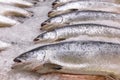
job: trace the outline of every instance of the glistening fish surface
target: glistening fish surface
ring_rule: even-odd
[[[19,56],[13,60],[19,65],[14,65],[13,69],[18,69],[34,71],[42,74],[45,73],[56,72],[63,73],[76,74],[80,74],[103,75],[114,80],[118,80],[119,79],[120,69],[119,71],[120,61],[120,44],[112,43],[108,42],[94,41],[72,41],[68,42],[65,42],[53,44],[42,46],[40,47],[24,53]]]
[[[109,12],[103,11],[98,11],[88,10],[85,10],[81,11],[77,11],[64,14],[53,17],[47,20],[41,24],[41,30],[46,30],[55,29],[56,27],[60,27],[64,25],[77,24],[84,21],[84,22],[87,21],[93,21],[93,22],[98,20],[101,21],[108,21],[117,22],[119,25],[120,19],[120,14],[116,13]]]
[[[115,3],[119,4],[120,2],[119,0],[55,0],[52,5],[53,5],[54,9],[55,8],[64,4],[68,3],[68,2],[81,1],[90,1],[103,2]]]
[[[86,23],[87,24],[82,24],[70,25],[55,29],[54,30],[42,33],[33,40],[36,42],[44,42],[42,41],[47,42],[45,41],[50,42],[51,40],[51,42],[63,40],[70,38],[77,37],[81,35],[86,35],[92,37],[100,37],[115,38],[120,38],[120,28],[116,28],[111,26],[102,25],[98,24],[94,24]]]
[[[106,2],[102,2],[92,1],[77,1],[73,2],[69,2],[65,4],[53,9],[53,10],[49,12],[48,16],[50,17],[58,15],[65,13],[74,12],[72,11],[81,10],[89,10],[104,11],[113,12],[120,13],[120,5],[118,4]]]

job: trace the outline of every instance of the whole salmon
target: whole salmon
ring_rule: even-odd
[[[49,31],[42,33],[33,40],[36,42],[44,42],[42,41],[46,42],[45,41],[49,42],[58,41],[64,40],[70,38],[77,37],[81,35],[86,35],[92,37],[101,37],[116,38],[120,38],[120,28],[116,28],[111,26],[102,25],[98,24],[94,24],[86,23],[87,24],[82,24],[70,25],[59,28]]]
[[[90,1],[103,2],[115,3],[119,4],[120,2],[119,0],[55,0],[52,5],[53,5],[54,9],[55,8],[67,3],[77,1]]]
[[[53,9],[53,10],[49,12],[48,16],[51,17],[65,13],[74,12],[72,11],[80,10],[78,11],[83,10],[89,10],[104,11],[113,12],[120,13],[120,5],[118,4],[106,2],[102,2],[92,1],[76,1],[74,2],[70,2],[65,4]]]
[[[108,42],[94,41],[69,41],[71,42],[66,42],[47,45],[36,48],[30,51],[24,53],[14,59],[14,60],[16,63],[13,68],[16,69],[26,70],[33,71],[43,74],[44,73],[56,72],[60,73],[77,74],[84,74],[99,75],[103,75],[112,79],[113,80],[119,80],[120,68],[119,70],[120,62],[120,44],[112,43]]]
[[[50,18],[41,24],[41,30],[49,30],[54,29],[58,27],[65,26],[65,25],[76,24],[84,22],[90,22],[94,23],[98,21],[100,21],[97,23],[101,23],[101,21],[103,25],[104,23],[105,25],[106,21],[110,21],[115,22],[119,24],[120,22],[120,14],[116,13],[109,12],[103,11],[98,11],[88,10],[84,10],[82,11],[77,11],[64,14],[53,17]],[[106,23],[109,24],[111,23]]]

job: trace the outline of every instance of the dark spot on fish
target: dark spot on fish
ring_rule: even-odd
[[[38,3],[36,2],[32,3],[35,5]]]
[[[61,70],[62,68],[62,66],[56,66],[52,68],[55,70]]]
[[[44,22],[40,25],[42,26],[46,25],[46,22]]]
[[[78,11],[78,9],[71,9],[69,10],[73,12],[74,11]]]
[[[36,38],[32,41],[40,41],[38,40],[40,39]]]
[[[50,69],[57,70],[61,70],[62,68],[62,66],[55,64],[50,63],[46,63],[45,65],[44,63],[44,67],[46,67]]]

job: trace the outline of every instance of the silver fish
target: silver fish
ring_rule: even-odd
[[[0,3],[2,3],[14,5],[20,7],[32,7],[34,5],[32,3],[22,0],[0,0]]]
[[[120,73],[119,67],[120,65],[120,44],[111,43],[107,42],[93,41],[73,41],[71,42],[59,43],[52,45],[46,46],[42,46],[45,48],[40,47],[24,53],[13,60],[19,65],[14,65],[13,69],[17,69],[33,71],[43,74],[44,73],[57,72],[61,73],[78,74],[84,74],[99,75],[103,75],[108,77],[112,79],[112,80],[116,80],[120,79],[119,77]],[[114,75],[115,77],[112,76]]]
[[[63,14],[58,16],[52,17],[47,20],[41,24],[41,30],[47,30],[56,29],[54,28],[59,27],[72,24],[78,24],[79,23],[88,21],[91,22],[91,21],[94,22],[99,20],[100,22],[98,23],[101,23],[101,21],[107,21],[117,22],[119,25],[120,21],[120,14],[116,13],[109,12],[103,11],[98,11],[88,10],[84,10],[82,11],[77,11],[69,13]],[[102,23],[104,24],[105,22]]]
[[[52,5],[53,5],[53,8],[55,8],[67,3],[77,1],[90,1],[103,2],[115,3],[119,4],[120,2],[119,0],[55,0]]]
[[[0,15],[0,27],[7,27],[19,24],[19,22],[17,21],[4,16]]]
[[[1,15],[10,16],[11,15],[16,16],[20,16],[27,17],[31,16],[31,13],[21,8],[7,5],[3,4],[0,4],[0,13]]]
[[[106,2],[102,2],[92,1],[76,1],[74,2],[70,2],[58,7],[53,9],[53,10],[48,13],[48,16],[51,17],[58,15],[60,15],[64,13],[67,13],[72,12],[78,10],[89,10],[104,11],[113,12],[120,13],[120,5],[118,4]]]
[[[5,49],[11,46],[11,45],[2,41],[0,41],[0,51]]]
[[[66,26],[52,30],[52,31],[45,32],[41,34],[34,39],[35,42],[39,42],[48,41],[48,42],[53,41],[59,41],[74,37],[77,37],[81,35],[85,35],[93,37],[95,36],[96,37],[106,37],[113,38],[117,37],[115,38],[120,38],[120,28],[116,28],[111,26],[102,25],[98,24],[93,24],[85,23],[87,24],[82,24],[72,25]]]

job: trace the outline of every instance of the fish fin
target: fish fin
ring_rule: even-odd
[[[73,12],[74,11],[78,11],[80,9],[70,9],[68,10]]]
[[[46,63],[45,65],[44,63],[44,67],[47,67],[53,70],[61,70],[62,68],[62,66],[55,64],[50,63]]]
[[[106,76],[106,80],[120,80],[120,78],[117,77],[113,74],[109,74],[107,75]]]
[[[54,27],[52,26],[50,26],[45,28],[42,30],[49,31],[50,31],[54,30]]]
[[[59,38],[55,40],[56,42],[66,40],[66,38]]]

